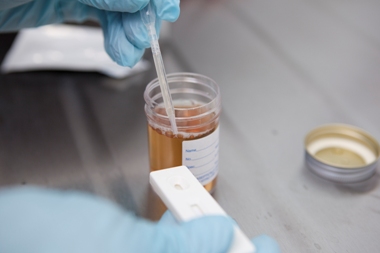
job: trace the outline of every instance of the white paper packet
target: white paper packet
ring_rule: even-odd
[[[1,72],[5,73],[36,70],[58,70],[81,71],[96,71],[116,79],[120,79],[139,72],[145,71],[151,67],[149,61],[143,60],[139,62],[132,68],[120,66],[111,60],[111,59],[105,51],[103,44],[104,39],[101,28],[69,25],[61,25],[50,25],[34,28],[24,29],[20,31],[7,54],[1,66]]]

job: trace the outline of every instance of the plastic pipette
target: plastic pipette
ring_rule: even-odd
[[[170,122],[173,134],[178,134],[177,125],[176,126],[175,115],[172,100],[168,84],[165,70],[159,45],[155,27],[155,12],[152,7],[150,3],[140,11],[140,13],[142,20],[146,27],[147,27],[150,39],[150,43],[154,61],[157,74],[166,112]]]

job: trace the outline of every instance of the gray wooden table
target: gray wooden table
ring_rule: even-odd
[[[367,130],[380,140],[380,2],[372,0],[352,1],[335,0],[190,1],[183,0],[181,18],[172,26],[171,39],[164,47],[164,58],[168,72],[186,71],[204,74],[214,79],[221,87],[223,106],[221,120],[220,165],[219,181],[214,196],[227,212],[236,219],[246,233],[251,237],[264,233],[276,238],[284,252],[328,252],[335,253],[358,252],[380,252],[380,192],[377,175],[363,184],[343,186],[320,179],[308,171],[304,163],[303,140],[308,131],[320,125],[335,122],[351,124]],[[84,190],[110,199],[141,216],[155,220],[162,214],[164,208],[148,187],[149,172],[146,121],[143,108],[144,102],[142,96],[145,86],[155,75],[154,70],[123,80],[113,80],[95,73],[41,72],[0,75],[0,186],[35,184],[58,188]]]

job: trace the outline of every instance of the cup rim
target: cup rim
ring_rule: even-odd
[[[192,120],[203,117],[211,113],[216,112],[217,116],[219,116],[221,104],[221,100],[220,89],[216,82],[212,79],[204,75],[199,74],[195,73],[185,72],[179,72],[173,73],[167,75],[168,85],[172,82],[178,81],[187,82],[192,82],[209,87],[211,86],[215,93],[215,97],[208,102],[194,107],[188,108],[175,108],[174,111],[184,111],[199,110],[203,108],[213,108],[204,112],[204,113],[189,117],[176,117],[176,121],[179,120],[181,121]],[[166,120],[169,120],[168,116],[166,115],[156,113],[153,109],[157,104],[149,94],[151,91],[159,86],[158,77],[149,82],[144,92],[145,108],[146,113],[148,116],[148,112],[156,117]]]

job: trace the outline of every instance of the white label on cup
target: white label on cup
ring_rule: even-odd
[[[183,141],[182,144],[182,164],[186,166],[193,174],[198,180],[201,184],[205,185],[213,180],[216,176],[218,172],[218,166],[219,144],[219,125],[212,134],[199,139]]]

